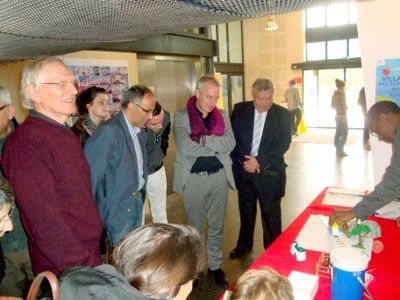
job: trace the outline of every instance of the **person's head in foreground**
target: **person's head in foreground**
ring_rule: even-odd
[[[293,289],[288,279],[272,269],[264,267],[266,268],[254,269],[249,271],[240,276],[233,289],[230,300],[266,300],[264,299],[273,300],[294,300]]]
[[[199,235],[195,229],[186,225],[154,223],[140,227],[125,237],[115,248],[113,254],[113,260],[118,271],[122,273],[129,283],[147,297],[151,299],[172,299],[177,300],[186,299],[192,289],[192,283],[197,277],[203,268],[205,257],[205,250]]]
[[[395,103],[390,101],[380,101],[371,106],[367,114],[367,126],[370,131],[371,135],[377,137],[381,141],[388,143],[393,143],[398,129],[400,125],[400,110],[399,106]]]
[[[14,208],[14,200],[15,198],[12,187],[10,185],[3,177],[0,177],[0,237],[2,237],[5,233],[10,231],[14,228],[11,220],[11,216]]]

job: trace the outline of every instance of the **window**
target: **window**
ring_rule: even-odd
[[[328,41],[328,52],[327,50],[328,57],[326,58],[331,59],[339,59],[347,57],[347,41],[345,40],[335,40],[333,41]]]
[[[307,43],[307,59],[308,61],[317,60],[324,60],[325,58],[325,42],[320,42],[316,43]]]
[[[337,4],[331,5],[327,7],[327,26],[333,26],[344,25],[348,24],[348,15],[349,11],[348,7],[348,3],[340,3],[342,4]]]
[[[360,57],[360,52],[357,28],[357,12],[354,2],[344,3],[335,4],[324,7],[311,8],[305,11],[306,21],[306,41],[307,61],[324,60],[330,60],[348,58],[355,58]]]

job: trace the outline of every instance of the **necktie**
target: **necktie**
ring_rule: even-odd
[[[261,126],[262,114],[258,113],[257,114],[256,118],[254,122],[253,134],[253,138],[251,155],[254,156],[258,155],[258,151],[260,142],[260,136]]]

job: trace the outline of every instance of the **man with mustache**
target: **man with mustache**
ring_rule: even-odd
[[[69,115],[76,111],[75,98],[77,90],[74,78],[62,60],[56,57],[46,57],[29,62],[23,69],[21,87],[23,96],[22,105],[29,110],[29,116],[8,138],[4,148],[1,164],[4,173],[14,190],[17,204],[20,210],[21,220],[29,240],[29,247],[33,268],[35,275],[44,271],[52,271],[57,277],[66,267],[78,265],[94,267],[103,263],[99,250],[99,241],[102,231],[102,223],[91,193],[90,170],[82,151],[82,147],[73,132],[65,122]]]

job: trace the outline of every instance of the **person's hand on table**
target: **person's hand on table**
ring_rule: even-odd
[[[347,221],[351,220],[356,217],[353,212],[352,210],[335,210],[329,217],[329,226],[331,227],[335,222],[339,224],[339,223],[343,221]]]

